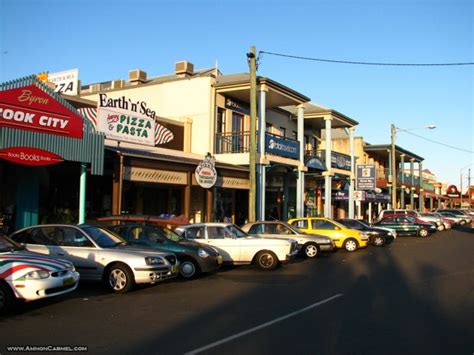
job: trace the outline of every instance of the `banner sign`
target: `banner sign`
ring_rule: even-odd
[[[82,139],[83,135],[83,119],[78,115],[57,101],[51,96],[33,84],[26,87],[0,91],[0,127],[5,127],[38,132],[49,134]]]
[[[274,155],[291,158],[292,159],[299,159],[299,144],[297,141],[289,140],[280,137],[265,133],[265,138],[266,152]]]
[[[24,165],[35,166],[53,165],[64,161],[62,157],[51,152],[35,148],[25,147],[9,147],[11,148],[1,149],[0,152],[0,158],[16,163]]]
[[[225,98],[225,108],[229,109],[233,111],[241,113],[245,115],[250,115],[250,108],[247,103],[246,105],[245,103],[228,98]]]
[[[371,191],[366,191],[365,194],[365,201],[368,202],[372,202],[389,203],[391,200],[391,196],[388,194],[378,193]]]
[[[375,190],[376,186],[376,170],[374,164],[361,164],[357,166],[356,177],[356,190]]]
[[[145,145],[154,146],[155,144],[155,120],[145,115],[133,114],[121,109],[112,109],[99,107],[98,110],[98,130],[104,133],[107,138],[115,140],[141,144]]]
[[[202,187],[208,189],[215,185],[217,178],[217,172],[215,168],[215,160],[209,153],[202,162],[200,162],[195,171],[195,178],[198,184]]]
[[[53,83],[57,85],[56,86],[54,91],[57,92],[68,95],[77,95],[78,93],[79,80],[78,69],[70,70],[48,74],[48,81]]]
[[[344,170],[351,171],[351,157],[348,155],[332,151],[331,154],[331,167]]]

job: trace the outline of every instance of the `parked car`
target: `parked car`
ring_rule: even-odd
[[[132,223],[134,222],[120,225],[107,226],[106,228],[119,235],[131,245],[136,245],[146,248],[150,248],[172,252],[176,254],[180,263],[179,271],[181,276],[185,278],[191,278],[201,273],[208,273],[217,271],[221,265],[223,261],[222,257],[217,250],[209,246],[197,242],[184,239],[171,230],[167,228],[157,225],[142,223]]]
[[[364,232],[349,228],[331,219],[322,217],[306,217],[304,218],[297,218],[289,220],[288,223],[298,228],[304,232],[310,234],[316,234],[326,236],[330,238],[334,241],[337,248],[343,248],[350,252],[356,251],[358,249],[367,247],[369,239],[368,235]]]
[[[472,222],[472,217],[469,215],[460,210],[454,209],[444,209],[435,211],[449,218],[455,218],[461,226]]]
[[[379,214],[379,220],[385,217],[397,215],[405,215],[410,216],[419,220],[430,223],[436,225],[437,229],[441,231],[445,229],[445,227],[441,219],[441,218],[427,214],[421,213],[417,211],[408,209],[394,209],[392,210],[382,210]]]
[[[85,225],[49,224],[29,227],[20,230],[12,234],[11,238],[18,243],[22,244],[30,251],[65,259],[73,263],[80,274],[81,279],[103,281],[114,292],[121,293],[129,291],[135,284],[154,283],[174,277],[178,274],[179,261],[174,253],[146,250],[127,245],[125,241],[117,235],[101,227]]]
[[[444,216],[438,213],[434,212],[427,212],[425,213],[420,214],[423,215],[427,215],[436,217],[440,219],[444,226],[444,230],[451,229],[453,224],[455,224],[455,222],[454,221],[444,217]],[[439,227],[438,230],[440,230]]]
[[[388,228],[378,227],[372,226],[365,222],[360,220],[354,219],[341,219],[337,221],[344,225],[348,228],[354,229],[365,232],[369,237],[369,243],[375,246],[383,246],[392,242],[396,237],[396,231],[392,229]]]
[[[428,223],[420,223],[416,221],[413,217],[402,215],[397,216],[392,216],[386,217],[374,224],[374,226],[386,227],[397,230],[397,236],[415,236],[426,237],[432,233],[436,232],[437,230],[436,226]]]
[[[236,264],[237,265],[254,263],[263,270],[272,270],[276,268],[279,263],[286,263],[294,257],[298,252],[297,243],[293,240],[288,240],[263,238],[251,236],[232,223],[202,223],[178,227],[174,230],[184,238],[208,244],[217,249],[222,256],[224,263]]]
[[[73,291],[77,288],[79,280],[79,275],[75,270],[73,264],[67,261],[53,258],[27,251],[21,246],[5,236],[0,234],[0,313],[7,311],[13,304],[16,299],[30,301],[48,297],[52,297]]]
[[[282,221],[256,221],[258,222],[248,223],[242,227],[242,230],[250,234],[265,238],[290,238],[297,241],[300,252],[308,258],[314,258],[320,255],[320,252],[329,252],[335,250],[335,243],[328,237],[317,235],[306,234],[294,226]]]

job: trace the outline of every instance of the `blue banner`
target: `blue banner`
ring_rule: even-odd
[[[297,141],[285,139],[286,138],[276,136],[266,133],[265,136],[265,140],[266,152],[275,155],[299,160],[299,142]]]

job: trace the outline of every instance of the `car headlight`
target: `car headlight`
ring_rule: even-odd
[[[164,265],[165,263],[163,259],[159,257],[146,257],[145,260],[146,264],[149,265]]]
[[[331,243],[333,241],[329,238],[326,238],[325,242],[327,243]]]
[[[360,232],[360,237],[364,239],[368,239],[370,237],[364,232]]]
[[[198,252],[199,257],[204,258],[206,258],[210,255],[203,249],[199,249]]]
[[[50,275],[51,274],[47,271],[43,270],[34,270],[36,271],[32,271],[26,274],[26,279],[34,280],[45,279],[49,277]]]
[[[69,268],[69,269],[71,272],[75,272],[76,270],[74,265],[72,263]]]

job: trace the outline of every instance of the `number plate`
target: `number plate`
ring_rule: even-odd
[[[171,271],[173,274],[177,273],[178,271],[178,266],[174,265],[176,266],[172,266]]]
[[[71,277],[67,278],[66,277],[63,281],[63,286],[69,286],[73,284],[74,283],[74,279]]]
[[[220,255],[218,255],[217,260],[217,261],[220,266],[223,262],[223,257]]]

